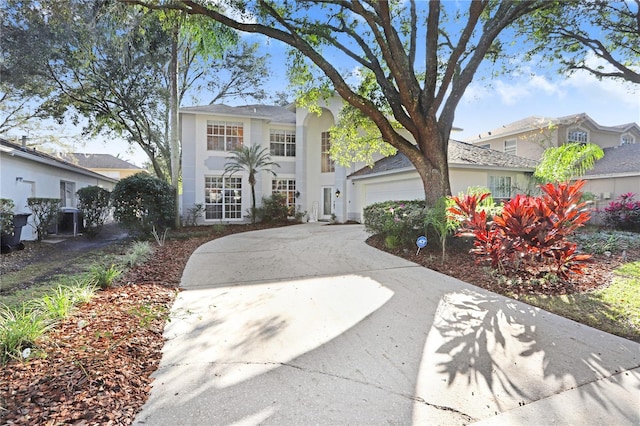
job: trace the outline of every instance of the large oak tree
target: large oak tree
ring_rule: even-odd
[[[153,8],[176,9],[209,17],[239,31],[262,34],[285,43],[293,50],[294,67],[305,68],[301,56],[312,63],[330,82],[333,88],[347,103],[373,122],[379,130],[382,139],[408,157],[422,178],[427,203],[433,206],[439,197],[450,193],[447,148],[457,106],[481,64],[487,57],[496,58],[500,53],[499,37],[503,31],[524,15],[549,6],[551,1],[491,1],[487,0],[458,3],[464,10],[456,7],[457,3],[436,1],[424,2],[414,1],[332,0],[286,1],[212,2],[204,0],[127,0]],[[375,90],[367,92],[347,77],[348,71],[342,67],[358,67],[374,76]],[[370,93],[380,94],[387,108],[380,108],[380,101]],[[405,137],[399,126],[407,130],[412,137]]]
[[[562,72],[571,73],[580,70],[586,71],[599,78],[614,78],[640,84],[640,0],[604,0],[574,1],[560,2],[540,12],[532,14],[522,21],[521,31],[533,41],[536,46],[528,52],[532,56],[542,56],[548,60]]]

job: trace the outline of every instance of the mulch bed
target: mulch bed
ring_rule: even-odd
[[[143,265],[130,270],[112,288],[98,292],[91,302],[84,305],[71,317],[60,323],[43,339],[27,361],[13,361],[0,369],[0,424],[41,425],[74,424],[81,425],[130,425],[145,402],[151,389],[151,375],[158,367],[164,342],[162,334],[169,310],[177,293],[183,270],[192,252],[207,241],[229,234],[271,227],[258,225],[228,226],[219,234],[181,240],[170,240],[162,247],[156,246],[154,256]],[[194,228],[193,232],[202,232],[202,228]]]
[[[462,238],[452,240],[447,246],[445,261],[442,262],[441,251],[437,244],[429,245],[418,253],[416,248],[411,249],[405,248],[389,249],[385,247],[383,239],[378,235],[370,237],[367,241],[369,245],[437,271],[494,292],[516,298],[520,294],[535,294],[556,295],[580,293],[609,285],[613,276],[613,271],[623,263],[632,261],[640,260],[640,249],[628,249],[624,262],[619,254],[608,256],[595,254],[584,270],[584,275],[573,275],[570,280],[564,280],[537,282],[532,283],[519,277],[503,278],[491,273],[490,268],[475,264],[474,256],[469,251],[472,246],[471,240],[466,241]]]

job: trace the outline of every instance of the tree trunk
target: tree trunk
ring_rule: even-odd
[[[252,223],[255,223],[255,215],[256,205],[255,186],[255,182],[251,184],[252,206],[251,211],[251,219]]]
[[[176,228],[180,226],[179,195],[179,179],[180,157],[180,144],[178,132],[178,111],[179,107],[178,88],[178,45],[179,27],[177,23],[173,28],[171,44],[170,78],[170,161],[171,183],[175,190],[175,204],[174,208],[175,216],[175,220],[174,224]]]
[[[403,153],[409,159],[416,169],[422,181],[425,195],[426,204],[431,207],[435,205],[440,197],[451,195],[447,154],[448,148],[448,132],[441,131],[435,118],[435,116],[430,119],[425,119],[423,125],[416,126],[416,131],[413,135],[416,141],[416,145],[401,144],[396,145],[401,153]]]

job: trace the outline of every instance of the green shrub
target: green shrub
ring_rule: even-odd
[[[582,251],[592,254],[604,254],[605,252],[618,253],[631,248],[640,247],[640,235],[637,233],[617,231],[607,230],[599,231],[588,231],[576,233],[576,235],[572,236],[572,240],[578,244]]]
[[[23,350],[30,351],[35,345],[37,340],[45,333],[49,326],[42,316],[38,315],[38,313],[29,309],[24,305],[19,309],[14,309],[10,308],[5,305],[0,305],[0,363],[4,364],[11,359],[19,359],[23,358]]]
[[[283,222],[287,221],[289,210],[286,203],[286,196],[279,193],[274,193],[268,197],[263,197],[261,207],[256,208],[256,219],[266,222]]]
[[[401,245],[412,244],[423,231],[426,212],[424,200],[413,200],[411,201],[389,201],[373,204],[364,208],[364,218],[365,230],[372,234],[381,234],[384,238],[392,235],[394,243]]]
[[[52,292],[43,296],[41,299],[34,300],[28,303],[28,307],[42,318],[49,323],[54,323],[71,315],[77,306],[87,302],[92,298],[95,292],[95,287],[90,280],[77,282],[73,285],[60,285]]]
[[[8,199],[0,198],[0,233],[11,235],[13,234],[14,226],[13,219],[14,213],[13,211],[15,206],[12,200]]]
[[[113,264],[108,267],[104,265],[95,265],[90,268],[89,275],[89,280],[101,289],[104,290],[112,286],[114,280],[119,277],[123,272]]]
[[[453,200],[448,197],[442,197],[436,202],[435,206],[427,210],[424,221],[425,233],[428,233],[429,229],[433,230],[438,238],[442,252],[442,262],[445,262],[446,248],[446,242],[448,235],[454,232],[459,226],[459,222],[447,213],[449,208],[454,204]]]
[[[100,233],[107,218],[110,212],[110,203],[111,193],[107,190],[98,186],[88,186],[77,191],[79,201],[78,208],[82,210],[86,226],[85,231],[89,237],[94,237]]]
[[[54,198],[28,198],[27,203],[32,212],[38,240],[42,240],[47,235],[49,227],[58,219],[58,214],[60,210],[60,206],[61,200]]]
[[[146,241],[137,241],[132,246],[124,256],[124,260],[123,263],[128,266],[132,267],[143,263],[150,258],[153,252],[153,249],[150,244]]]
[[[112,201],[114,209],[114,219],[131,231],[141,233],[145,235],[151,235],[152,229],[165,229],[174,225],[175,211],[174,213],[175,190],[166,182],[144,173],[139,173],[120,180],[112,192]]]
[[[187,213],[185,219],[185,226],[197,226],[199,218],[201,218],[205,210],[204,204],[200,203],[195,203],[192,208],[187,209]]]
[[[42,298],[32,301],[30,308],[39,313],[49,321],[54,322],[69,316],[75,307],[73,291],[67,287],[59,285],[52,293],[44,295]]]

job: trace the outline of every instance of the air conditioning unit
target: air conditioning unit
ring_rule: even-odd
[[[612,195],[611,192],[603,192],[601,195],[601,199],[606,200],[607,200],[611,199]]]

